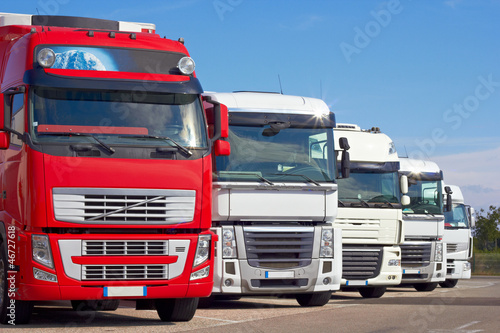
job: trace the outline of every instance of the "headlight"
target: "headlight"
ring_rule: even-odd
[[[323,229],[322,230],[321,242],[320,253],[320,257],[323,258],[332,258],[334,257],[333,238],[333,232],[331,228],[325,228]]]
[[[233,228],[224,228],[222,238],[223,238],[222,242],[222,254],[223,258],[236,258],[237,256],[236,246],[236,242]]]
[[[443,244],[441,243],[436,243],[435,250],[435,261],[443,261]]]
[[[388,266],[399,266],[401,265],[401,261],[398,259],[390,259],[388,262]]]
[[[394,154],[397,152],[396,149],[395,145],[392,141],[389,145],[389,155]]]
[[[195,64],[194,60],[190,57],[184,57],[180,59],[178,63],[178,68],[182,74],[189,75],[190,75],[194,72],[195,68]]]
[[[210,252],[211,239],[211,235],[200,235],[198,239],[198,243],[194,261],[193,266],[194,267],[199,265],[205,262],[209,258]]]
[[[49,68],[55,63],[56,57],[56,56],[53,50],[49,48],[43,48],[38,52],[37,57],[37,61],[40,65],[41,66],[45,68]]]
[[[54,268],[54,265],[51,253],[51,250],[49,241],[48,236],[44,235],[32,235],[32,256],[33,260],[45,266],[50,268]]]

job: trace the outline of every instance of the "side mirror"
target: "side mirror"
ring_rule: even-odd
[[[408,206],[410,203],[410,197],[406,194],[401,197],[401,204],[404,206]]]
[[[216,140],[214,144],[214,149],[216,157],[217,156],[229,156],[231,151],[230,147],[230,143],[226,141],[220,140]]]
[[[343,137],[339,138],[339,145],[342,150],[341,161],[341,171],[342,177],[343,179],[348,178],[349,178],[350,174],[350,155],[348,151],[350,148],[347,138]]]
[[[468,206],[468,212],[470,223],[470,227],[475,227],[475,211],[473,207]]]
[[[204,106],[205,112],[207,119],[209,125],[213,125],[213,136],[211,137],[212,143],[221,138],[227,138],[229,134],[228,115],[228,109],[225,105],[218,102],[214,100],[209,96],[203,96]]]
[[[0,130],[3,130],[5,127],[5,98],[4,94],[0,94]]]
[[[400,178],[400,189],[402,194],[407,194],[408,192],[408,177],[405,175],[401,175]]]
[[[7,132],[2,131],[1,133],[0,131],[0,149],[2,150],[7,149],[10,145],[10,134]]]
[[[446,202],[445,211],[450,212],[448,211],[452,211],[452,194],[453,192],[449,186],[445,186],[446,200]]]

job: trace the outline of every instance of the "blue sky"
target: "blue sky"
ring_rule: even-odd
[[[334,0],[185,0],[111,1],[39,0],[34,1],[3,2],[0,11],[18,13],[62,15],[83,16],[117,20],[155,23],[159,34],[174,39],[184,37],[188,48],[197,65],[197,73],[205,90],[216,91],[250,90],[279,91],[279,74],[284,93],[322,98],[336,114],[338,122],[355,123],[364,128],[378,126],[393,139],[400,154],[426,158],[438,162],[444,172],[446,181],[463,187],[466,200],[478,208],[486,208],[491,204],[500,206],[500,181],[497,177],[500,169],[500,38],[500,0],[360,0],[356,1]]]

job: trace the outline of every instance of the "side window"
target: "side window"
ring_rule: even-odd
[[[11,128],[15,130],[20,133],[25,133],[24,126],[25,122],[24,109],[24,94],[16,94],[12,96],[13,100],[12,101],[12,111]],[[22,140],[18,138],[16,134],[11,134],[11,144],[21,146],[22,144]]]

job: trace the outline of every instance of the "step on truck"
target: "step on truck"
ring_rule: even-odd
[[[211,231],[211,148],[214,143],[220,153],[227,152],[227,145],[218,139],[223,128],[220,104],[213,106],[219,122],[208,124],[203,107],[201,86],[194,73],[194,64],[181,39],[177,41],[162,38],[154,32],[154,24],[147,24],[72,17],[11,14],[0,13],[0,194],[0,321],[5,324],[28,323],[34,302],[52,300],[70,300],[75,310],[114,310],[121,299],[136,300],[137,309],[155,308],[163,321],[189,320],[194,315],[199,297],[209,296],[213,286],[213,251],[216,237]],[[207,131],[208,125],[214,128],[212,140]]]
[[[328,302],[332,293],[340,288],[341,266],[341,232],[331,224],[337,215],[336,163],[333,148],[335,118],[325,103],[318,99],[269,93],[237,92],[233,93],[208,93],[207,97],[227,105],[229,112],[229,135],[227,140],[231,145],[231,155],[215,157],[213,192],[213,231],[220,237],[216,247],[213,299],[232,299],[247,295],[293,295],[301,306],[322,306]]]
[[[475,225],[474,208],[465,204],[464,198],[460,187],[453,185],[449,185],[452,205],[450,209],[444,213],[445,220],[444,233],[444,241],[446,244],[447,253],[446,264],[446,281],[440,282],[440,286],[446,288],[451,288],[455,287],[459,279],[471,279],[471,265],[469,261],[472,257],[473,253],[473,240],[471,230]]]
[[[406,176],[398,176],[399,161],[393,141],[377,127],[367,130],[361,130],[358,125],[348,124],[337,124],[334,131],[336,137],[347,139],[350,147],[348,151],[350,156],[350,174],[349,178],[338,180],[338,215],[333,225],[342,229],[343,260],[342,289],[347,290],[356,289],[364,298],[375,298],[380,297],[385,293],[387,286],[400,285],[402,276],[401,267],[401,250],[400,245],[404,240],[404,230],[402,218],[402,203],[406,203],[409,198],[405,194],[408,186]]]
[[[412,285],[418,291],[433,291],[439,283],[445,281],[446,269],[446,247],[443,241],[444,232],[443,197],[442,185],[443,173],[435,162],[406,158],[400,158],[400,174],[407,176],[409,185],[408,195],[410,199],[409,205],[403,206],[403,220],[405,227],[405,242],[401,244],[402,256],[402,268],[403,272],[402,283]]]

